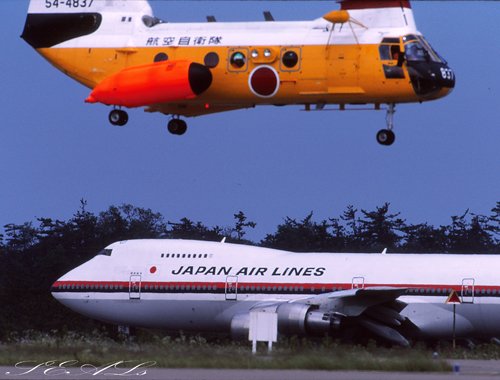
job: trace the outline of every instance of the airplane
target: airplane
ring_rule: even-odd
[[[455,85],[455,74],[448,64],[431,46],[417,29],[409,0],[340,0],[340,8],[311,21],[278,22],[269,12],[264,12],[266,22],[217,22],[214,16],[207,16],[207,23],[170,23],[155,17],[148,0],[31,0],[23,32],[21,37],[54,66],[70,77],[91,89],[86,103],[100,103],[113,107],[108,116],[111,124],[121,126],[128,122],[129,116],[123,108],[144,108],[146,112],[160,112],[171,117],[167,128],[172,134],[181,135],[187,131],[187,123],[180,117],[191,117],[264,105],[303,105],[306,111],[325,110],[327,105],[337,105],[340,110],[366,105],[375,111],[386,107],[386,127],[377,133],[377,141],[384,146],[394,143],[394,114],[397,103],[423,102],[442,98],[451,92]]]
[[[207,332],[225,334],[236,339],[248,338],[250,314],[254,312],[277,313],[277,329],[282,336],[325,336],[340,337],[353,331],[370,334],[386,343],[405,346],[416,340],[461,339],[492,339],[500,336],[500,283],[498,278],[499,256],[463,254],[387,254],[335,253],[300,253],[229,243],[171,239],[146,239],[115,242],[102,250],[90,260],[67,273],[53,283],[51,291],[54,298],[77,313],[113,324],[198,333]]]

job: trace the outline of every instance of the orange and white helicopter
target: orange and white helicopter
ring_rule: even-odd
[[[387,127],[377,132],[377,142],[390,146],[395,140],[393,121],[396,103],[422,102],[443,97],[455,87],[455,76],[445,60],[433,49],[416,27],[409,0],[340,0],[340,8],[312,21],[276,22],[269,13],[265,13],[267,21],[222,23],[209,16],[206,23],[167,23],[155,17],[147,0],[31,0],[22,38],[57,68],[92,90],[85,102],[114,106],[108,120],[114,125],[126,125],[129,116],[122,108],[145,107],[146,112],[160,112],[172,116],[167,128],[172,134],[183,135],[188,126],[182,118],[264,105],[304,105],[305,110],[323,109],[328,105],[338,105],[340,111],[351,105],[370,104],[376,110],[387,104]]]

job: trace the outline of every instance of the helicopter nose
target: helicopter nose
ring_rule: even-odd
[[[410,62],[408,65],[408,69],[415,93],[423,100],[431,100],[443,97],[449,94],[455,86],[456,81],[454,72],[446,63],[424,62]]]
[[[443,65],[440,69],[440,78],[439,83],[442,87],[444,89],[448,89],[448,92],[451,92],[452,89],[454,89],[456,81],[455,74],[453,70],[447,65]]]

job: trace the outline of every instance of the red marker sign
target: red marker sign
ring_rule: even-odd
[[[445,303],[450,304],[448,303],[456,304],[456,303],[460,304],[461,302],[460,298],[456,292],[455,290],[452,290],[447,299],[445,302]]]

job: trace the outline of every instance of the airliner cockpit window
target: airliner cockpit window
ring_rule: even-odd
[[[144,15],[142,18],[143,23],[149,28],[150,28],[162,23],[164,23],[166,22],[156,17],[151,16],[147,15]]]
[[[100,255],[111,256],[112,252],[112,249],[104,249],[100,251],[97,255]]]

